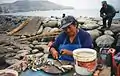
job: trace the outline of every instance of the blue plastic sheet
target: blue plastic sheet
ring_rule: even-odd
[[[36,71],[36,72],[31,70],[30,68],[29,70],[25,70],[27,71],[21,73],[20,76],[73,76],[74,72],[75,74],[74,70],[68,72],[68,73],[56,75],[45,73],[44,71],[40,70],[41,71]]]

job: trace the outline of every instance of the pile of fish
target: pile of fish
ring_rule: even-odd
[[[40,58],[37,57],[33,55],[30,55],[26,57],[26,56],[20,61],[15,64],[12,65],[7,68],[8,69],[12,69],[18,72],[19,73],[20,73],[28,69],[32,69],[33,71],[37,71],[41,70],[47,73],[52,74],[60,74],[68,72],[72,70],[73,68],[73,64],[71,64],[71,63],[67,61],[55,60],[52,59],[47,57],[48,55],[47,53],[45,58],[45,56]]]
[[[31,56],[33,57],[29,57],[28,62],[28,68],[33,70],[34,71],[42,70],[47,73],[54,74],[58,74],[67,72],[73,69],[73,65],[70,64],[70,62],[64,61],[56,60],[45,58],[38,58],[40,59],[36,58],[34,57],[36,56]]]

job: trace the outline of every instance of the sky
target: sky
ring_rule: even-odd
[[[72,6],[76,9],[96,9],[101,8],[101,2],[104,0],[47,0],[58,4],[69,6]],[[120,2],[120,0],[105,0],[109,3],[107,4],[111,4],[116,8],[117,8]]]
[[[0,4],[3,3],[10,3],[15,1],[17,0],[0,0]]]
[[[104,1],[102,0],[47,0],[61,5],[67,6],[71,6],[75,8],[76,9],[97,9],[101,7],[101,1]],[[109,3],[113,3],[115,5],[119,3],[120,3],[120,0],[105,0],[109,2]],[[0,3],[11,2],[17,1],[15,0],[0,0]],[[33,1],[34,1],[35,0],[33,0]],[[119,2],[118,3],[118,1],[119,1]],[[117,6],[116,5],[116,7],[117,7]]]
[[[48,0],[62,5],[71,6],[72,6],[76,9],[83,9],[94,8],[92,9],[96,8],[97,5],[98,7],[97,6],[98,9],[100,5],[101,7],[101,0],[58,0],[60,1],[56,0]]]

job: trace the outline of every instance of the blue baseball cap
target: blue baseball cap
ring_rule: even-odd
[[[63,29],[67,27],[71,24],[77,20],[72,16],[67,16],[65,17],[61,20],[61,24],[60,29]]]

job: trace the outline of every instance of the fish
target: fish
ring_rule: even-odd
[[[73,65],[62,65],[61,67],[67,70],[69,70],[73,69]]]

